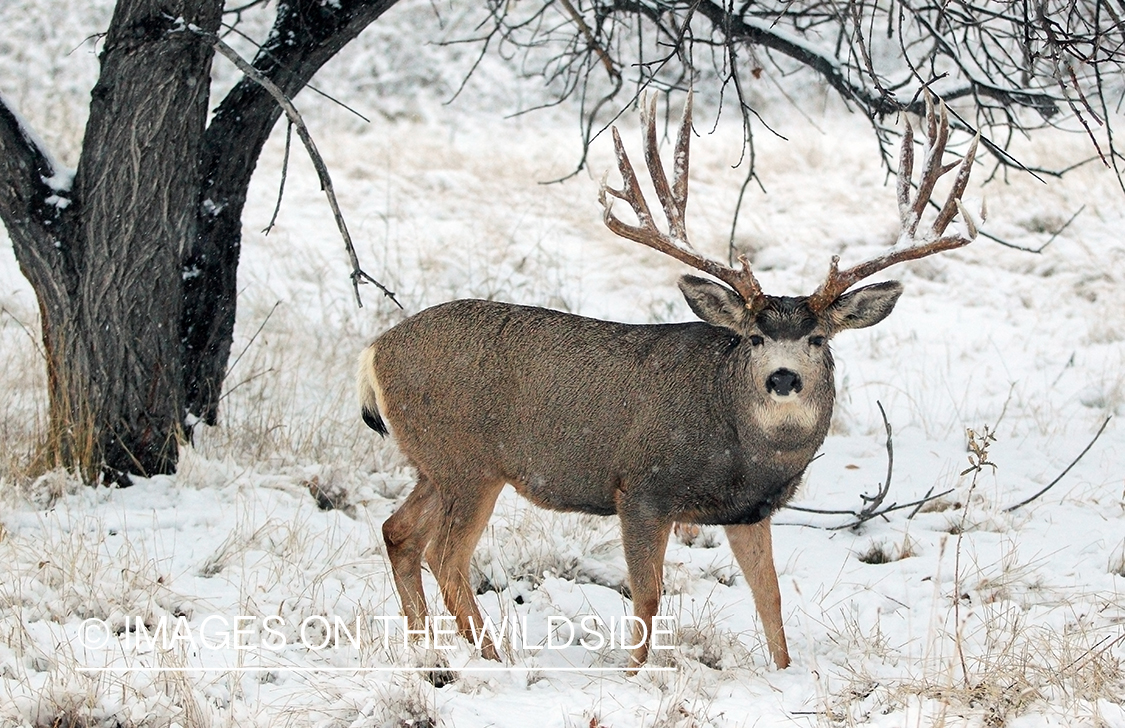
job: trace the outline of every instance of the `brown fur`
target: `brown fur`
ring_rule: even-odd
[[[680,285],[693,310],[706,322],[662,325],[625,325],[538,308],[475,300],[454,301],[425,310],[383,333],[361,356],[359,379],[365,421],[375,429],[390,430],[419,475],[415,489],[382,529],[406,619],[414,629],[427,615],[420,571],[424,555],[439,582],[446,605],[466,638],[481,620],[468,577],[470,557],[505,482],[540,507],[619,516],[636,617],[650,626],[660,602],[664,551],[673,522],[722,524],[753,593],[773,659],[780,669],[788,665],[768,517],[791,497],[826,434],[834,402],[833,365],[826,341],[840,329],[874,325],[890,312],[902,288],[896,283],[875,284],[847,295],[822,314],[813,314],[802,299],[771,297],[762,311],[749,312],[739,295],[722,285],[685,275]],[[768,391],[769,377],[780,369],[800,377],[800,390],[782,396]],[[638,667],[647,657],[647,643],[633,651],[631,664]],[[494,644],[484,643],[485,657],[497,658]]]

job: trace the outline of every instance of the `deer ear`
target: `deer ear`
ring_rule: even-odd
[[[897,281],[887,281],[863,287],[841,296],[826,309],[825,313],[834,331],[869,327],[882,321],[893,309],[903,289],[902,284]]]
[[[739,331],[747,311],[745,303],[737,293],[721,284],[691,275],[685,275],[680,278],[679,287],[692,311],[704,321],[713,325]]]

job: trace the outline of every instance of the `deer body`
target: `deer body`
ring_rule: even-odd
[[[910,199],[914,147],[909,125],[904,138],[898,188],[904,239],[916,243],[841,271],[833,257],[826,280],[807,298],[764,295],[745,258],[736,270],[696,254],[686,243],[687,162],[690,125],[690,97],[676,145],[676,178],[669,184],[658,156],[654,104],[645,106],[646,161],[671,232],[657,230],[615,128],[613,134],[624,189],[601,188],[606,224],[615,233],[666,253],[724,282],[683,275],[680,288],[700,323],[631,326],[527,306],[472,300],[455,301],[422,311],[384,333],[360,356],[359,385],[364,421],[382,435],[391,432],[419,475],[414,490],[382,527],[388,555],[409,629],[422,629],[426,615],[420,564],[427,561],[462,635],[479,642],[485,657],[499,659],[490,638],[476,639],[483,624],[468,575],[471,555],[506,482],[540,507],[619,517],[635,615],[649,628],[634,630],[633,668],[643,663],[661,594],[663,557],[673,522],[720,524],[750,587],[773,660],[780,669],[789,664],[771,543],[770,516],[792,496],[828,430],[835,396],[829,339],[842,330],[875,325],[891,312],[903,288],[892,280],[850,290],[858,281],[892,265],[969,244],[977,230],[960,205],[977,145],[970,145],[948,197],[930,231],[914,237],[936,179],[954,167],[942,163],[948,128],[945,111],[928,114],[930,142],[916,199]],[[609,196],[630,204],[639,224],[627,224],[612,214]],[[958,212],[969,228],[969,236],[942,234]]]
[[[770,412],[746,380],[751,373],[750,349],[731,331],[703,323],[659,325],[628,325],[580,317],[546,309],[483,301],[458,301],[426,310],[387,332],[372,347],[370,377],[382,391],[383,414],[403,452],[423,470],[475,470],[484,478],[507,482],[536,504],[551,509],[611,515],[634,499],[662,513],[669,521],[722,524],[755,523],[770,515],[825,438],[833,400],[831,368],[823,370],[819,396],[794,405],[809,410],[791,424],[770,428]]]
[[[482,624],[467,576],[472,552],[505,482],[543,508],[619,516],[636,615],[650,625],[660,600],[664,549],[674,521],[724,525],[754,592],[775,663],[788,665],[776,578],[769,543],[768,517],[792,496],[805,469],[826,436],[834,401],[833,366],[826,340],[839,328],[871,325],[889,313],[902,288],[896,283],[877,284],[842,297],[826,315],[812,315],[802,299],[772,297],[760,311],[751,312],[733,290],[686,275],[680,287],[704,323],[629,326],[533,307],[483,301],[457,301],[427,309],[385,333],[361,355],[359,379],[365,420],[377,431],[390,431],[419,474],[419,486],[384,526],[384,536],[408,621],[423,622],[426,611],[419,570],[423,551],[465,636]],[[645,660],[645,646],[632,655],[636,666]]]

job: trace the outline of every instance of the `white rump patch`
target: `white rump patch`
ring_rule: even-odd
[[[385,426],[390,432],[391,426],[388,417],[388,411],[383,390],[378,380],[374,366],[375,344],[371,344],[362,351],[359,358],[359,365],[357,375],[357,386],[359,391],[361,406],[369,408],[374,407],[378,412]]]

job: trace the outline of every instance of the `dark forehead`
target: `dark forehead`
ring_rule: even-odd
[[[757,315],[756,322],[762,333],[775,339],[795,339],[809,334],[817,324],[817,319],[806,304],[807,297],[768,296],[766,305]]]

